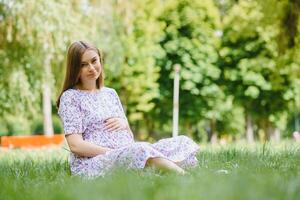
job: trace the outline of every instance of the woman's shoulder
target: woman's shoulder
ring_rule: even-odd
[[[114,93],[116,92],[114,88],[103,86],[102,90],[105,92]]]
[[[70,89],[65,90],[62,94],[60,98],[62,101],[62,99],[67,100],[76,99],[75,97],[77,93],[76,92],[74,89],[70,88]]]
[[[60,97],[59,104],[58,114],[60,114],[62,111],[63,110],[67,108],[67,107],[74,106],[78,106],[78,103],[76,99],[78,98],[76,98],[76,94],[72,89],[68,89],[66,90],[62,93]]]
[[[71,95],[75,95],[76,94],[76,90],[74,88],[70,88],[66,90],[61,94],[63,95],[67,95],[67,96]]]

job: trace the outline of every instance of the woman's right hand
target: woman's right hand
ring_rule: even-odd
[[[111,131],[125,130],[128,129],[129,126],[127,120],[124,119],[119,117],[112,117],[114,118],[109,118],[104,121],[105,129],[106,130],[110,132]]]

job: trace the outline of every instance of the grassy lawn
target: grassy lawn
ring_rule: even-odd
[[[79,200],[108,199],[124,199],[128,200],[135,199],[184,199],[188,200],[199,199],[209,200],[214,199],[224,199],[228,200],[243,199],[278,199],[291,200],[300,198],[300,145],[292,142],[284,142],[277,144],[261,144],[249,145],[237,144],[226,146],[202,146],[202,151],[198,156],[200,166],[196,169],[192,170],[188,176],[178,176],[174,174],[159,174],[150,169],[146,170],[142,173],[133,171],[125,172],[120,170],[103,178],[99,178],[92,180],[83,180],[78,177],[71,177],[68,167],[68,152],[62,149],[26,150],[20,150],[0,151],[0,200],[7,200],[13,199],[22,200],[61,199]]]

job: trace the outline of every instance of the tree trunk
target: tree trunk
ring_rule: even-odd
[[[210,140],[211,144],[216,144],[217,142],[218,137],[217,139],[217,137],[218,135],[216,131],[216,121],[217,120],[213,119],[210,121]]]
[[[252,118],[250,114],[248,113],[247,112],[246,119],[246,134],[247,142],[249,143],[253,143],[254,141],[254,134],[253,127]]]
[[[270,138],[271,129],[269,120],[266,118],[262,118],[259,123],[260,125],[261,130],[263,130],[264,136],[263,134],[263,138],[260,139],[263,139],[263,141],[268,141]]]
[[[267,121],[267,125],[266,129],[267,137],[268,140],[279,141],[280,141],[280,131],[279,129],[274,127],[271,122]]]
[[[273,128],[272,132],[271,133],[271,140],[278,142],[280,141],[280,130],[277,128]]]
[[[264,122],[264,126],[265,140],[268,141],[270,140],[271,135],[272,131],[272,127],[268,119],[265,119]]]
[[[44,134],[47,136],[52,136],[54,133],[53,128],[52,117],[52,113],[51,94],[51,73],[50,58],[51,57],[47,56],[44,63],[44,73],[43,92],[43,114]]]

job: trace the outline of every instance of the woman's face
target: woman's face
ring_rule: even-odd
[[[100,61],[100,59],[97,53],[93,50],[86,50],[83,54],[81,60],[81,68],[79,76],[79,79],[83,82],[89,81],[96,80],[98,79],[102,71],[102,67]]]

